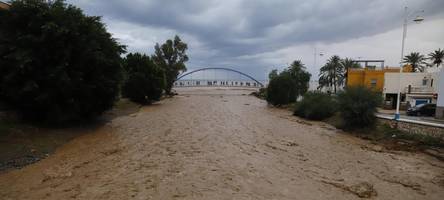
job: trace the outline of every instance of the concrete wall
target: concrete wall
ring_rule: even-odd
[[[395,128],[409,134],[416,134],[429,136],[434,138],[439,139],[444,142],[444,128],[425,125],[399,121],[388,119],[384,119],[378,118],[378,122],[381,123],[386,124],[393,128]]]
[[[444,67],[443,67],[440,72],[439,75],[439,82],[437,90],[438,95],[437,106],[436,118],[444,118]]]

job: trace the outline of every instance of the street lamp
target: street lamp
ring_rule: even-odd
[[[400,70],[398,86],[397,103],[396,109],[395,120],[398,120],[400,117],[400,109],[401,89],[401,76],[403,72],[403,63],[404,53],[405,41],[407,32],[407,28],[409,20],[410,18],[411,20],[411,16],[420,13],[424,13],[424,10],[422,10],[414,12],[409,12],[408,7],[405,7],[404,12],[404,13],[403,34],[402,39],[401,60],[400,58]],[[418,23],[424,21],[424,18],[418,15],[411,21]]]

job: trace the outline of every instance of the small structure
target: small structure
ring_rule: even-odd
[[[444,117],[444,69],[443,67],[439,73],[439,82],[437,81],[439,84],[437,85],[437,89],[438,91],[436,95],[437,99],[436,117],[436,118],[441,119],[443,119]]]
[[[362,65],[362,63],[364,64],[363,67],[366,68],[370,68],[375,69],[376,67],[376,65],[369,65],[369,63],[379,63],[382,70],[383,69],[384,69],[385,64],[384,66],[385,61],[383,60],[354,60],[354,62]]]

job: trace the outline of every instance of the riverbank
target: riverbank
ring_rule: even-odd
[[[295,117],[288,111],[267,106],[266,102],[249,95],[253,91],[222,89],[194,89],[178,90],[179,95],[142,108],[136,113],[115,118],[98,130],[76,138],[64,145],[48,158],[19,170],[13,170],[0,175],[0,196],[10,199],[200,199],[357,199],[365,198],[384,199],[441,199],[444,194],[444,163],[433,157],[420,153],[384,149],[378,144],[349,135],[323,122],[306,121]]]
[[[114,118],[131,114],[137,112],[141,107],[125,99],[122,100],[117,102],[115,108],[107,112],[99,118],[91,122],[85,123],[80,123],[63,127],[54,128],[41,126],[21,121],[15,118],[8,118],[6,117],[0,120],[0,173],[14,169],[20,169],[30,164],[32,164],[48,157],[59,147],[69,142],[73,139],[92,132],[98,129]]]

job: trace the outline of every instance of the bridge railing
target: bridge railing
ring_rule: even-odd
[[[203,71],[212,70],[217,70],[233,72],[241,75],[249,79],[253,82],[255,82],[258,87],[264,87],[264,84],[260,82],[251,76],[240,71],[228,68],[212,67],[208,67],[210,68],[203,68],[199,69],[184,73],[178,76],[176,82],[178,82],[180,87],[180,82],[178,81],[182,81],[184,77],[186,77],[192,74]],[[225,84],[225,86],[229,86],[234,84]],[[208,85],[213,85],[212,83],[208,83]],[[235,84],[234,86],[236,86]]]
[[[176,87],[245,87],[260,88],[264,85],[261,85],[254,81],[236,80],[179,80],[174,83],[175,88]]]

